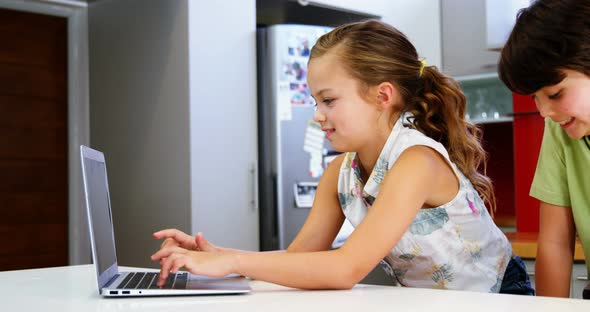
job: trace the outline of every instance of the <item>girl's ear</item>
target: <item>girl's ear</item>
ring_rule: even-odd
[[[399,93],[396,87],[392,83],[388,82],[383,82],[377,86],[377,100],[379,105],[382,109],[386,109],[391,107],[395,105],[399,102]]]

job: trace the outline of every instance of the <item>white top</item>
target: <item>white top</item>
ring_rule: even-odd
[[[394,127],[365,186],[363,183],[356,153],[347,153],[341,166],[338,185],[339,200],[347,219],[356,227],[361,223],[379,193],[381,184],[387,172],[403,152],[410,147],[418,145],[430,147],[439,153],[447,160],[454,171],[460,183],[459,191],[451,201],[439,207],[420,210],[407,231],[382,262],[388,274],[403,286],[493,292],[499,292],[505,270],[512,255],[511,245],[506,237],[493,221],[479,195],[470,182],[450,159],[444,146],[416,130],[403,125],[404,118],[399,118]]]
[[[250,281],[253,291],[246,295],[134,298],[122,298],[110,299],[99,296],[93,265],[74,266],[29,270],[0,272],[0,311],[62,312],[66,311],[103,312],[131,311],[152,312],[190,312],[194,311],[221,312],[237,311],[244,312],[276,311],[287,312],[322,311],[352,312],[365,311],[408,311],[417,312],[424,311],[451,310],[455,312],[497,312],[501,311],[570,312],[590,312],[590,300],[564,299],[457,291],[452,291],[367,285],[357,285],[352,290],[328,291],[307,291],[288,288],[260,281]],[[127,270],[137,270],[130,268],[121,268]]]

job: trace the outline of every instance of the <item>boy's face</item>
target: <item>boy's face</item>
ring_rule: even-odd
[[[579,139],[590,134],[590,78],[582,73],[575,71],[566,69],[562,70],[566,76],[561,82],[555,85],[543,87],[533,94],[533,98],[542,116],[551,118],[553,122],[559,123],[563,130],[572,138]]]

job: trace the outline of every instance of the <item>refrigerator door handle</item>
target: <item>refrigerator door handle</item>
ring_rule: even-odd
[[[251,209],[255,213],[258,209],[258,174],[257,165],[254,161],[254,163],[252,163],[249,170],[252,177],[252,197],[250,201]]]

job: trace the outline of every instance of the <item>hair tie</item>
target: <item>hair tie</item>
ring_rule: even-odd
[[[424,69],[427,65],[427,64],[425,60],[421,60],[421,65],[419,73],[419,77],[423,77],[422,76]]]

